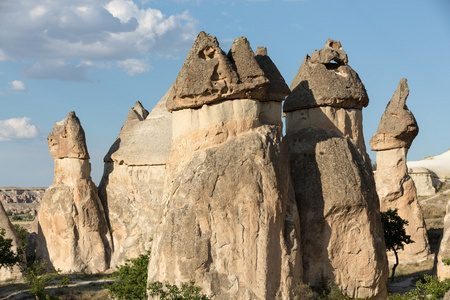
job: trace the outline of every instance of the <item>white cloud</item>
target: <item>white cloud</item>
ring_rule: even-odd
[[[26,91],[27,89],[24,82],[19,80],[15,80],[9,83],[10,89],[18,91]]]
[[[30,68],[35,69],[39,67],[41,73],[31,72],[34,78],[48,78],[61,79],[54,76],[61,73],[71,65],[75,69],[81,60],[87,60],[96,62],[115,61],[121,61],[139,56],[151,54],[171,55],[190,48],[196,35],[195,21],[187,11],[181,14],[165,16],[161,11],[150,8],[140,8],[134,1],[127,0],[2,0],[2,8],[0,12],[0,61],[10,60],[19,61],[28,60],[28,67],[24,74],[30,74]],[[51,65],[55,67],[59,66],[63,69],[58,72],[51,72],[51,68],[44,68],[43,63],[49,63],[52,59]],[[80,73],[72,77],[80,79]],[[66,80],[72,76],[65,76]]]
[[[37,126],[30,123],[32,119],[25,117],[21,118],[13,118],[5,120],[0,120],[0,141],[8,141],[16,139],[25,139],[36,138],[39,133]]]
[[[121,61],[117,63],[119,67],[120,67],[127,73],[131,76],[133,76],[137,74],[148,72],[151,68],[151,67],[146,61],[137,59],[126,59],[128,60]]]

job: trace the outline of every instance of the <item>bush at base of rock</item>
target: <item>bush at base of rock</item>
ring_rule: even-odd
[[[435,276],[425,275],[423,279],[416,281],[416,288],[402,295],[397,294],[393,295],[389,295],[386,300],[408,300],[412,299],[419,300],[425,299],[430,300],[439,300],[444,299],[444,295],[450,290],[450,278],[445,280],[441,281]]]
[[[181,288],[175,285],[172,285],[168,283],[154,282],[150,283],[147,290],[148,267],[149,258],[151,251],[147,251],[147,253],[143,254],[136,258],[127,260],[125,264],[117,267],[118,270],[112,275],[117,281],[112,284],[104,286],[118,299],[147,299],[147,292],[151,296],[157,296],[159,300],[170,299],[180,299],[205,300],[210,299],[208,296],[201,294],[201,288],[196,286],[194,281],[182,284]]]

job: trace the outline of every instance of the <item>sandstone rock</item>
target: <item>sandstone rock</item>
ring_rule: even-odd
[[[404,147],[409,149],[412,142],[417,135],[419,130],[415,119],[413,115],[406,105],[406,100],[409,94],[409,89],[407,84],[407,80],[404,77],[400,82],[397,89],[392,98],[386,107],[385,111],[380,121],[376,134],[374,134],[370,141],[373,151],[387,150]]]
[[[450,265],[445,264],[443,261],[445,259],[449,259],[450,257],[450,203],[450,199],[447,204],[446,210],[446,214],[444,220],[444,229],[442,237],[441,236],[439,251],[435,260],[436,270],[436,274],[440,280],[443,280],[450,277]]]
[[[56,122],[53,128],[53,130],[47,138],[51,154],[55,159],[70,158],[89,159],[89,155],[86,147],[84,131],[82,129],[78,119],[75,115],[75,112],[71,111],[67,118],[60,122]]]
[[[204,32],[200,32],[183,65],[177,77],[174,88],[174,96],[169,99],[167,103],[168,111],[181,110],[179,109],[200,107],[204,104],[212,103],[228,99],[239,99],[243,98],[264,100],[266,97],[267,86],[269,79],[265,77],[264,72],[259,65],[254,56],[254,54],[246,38],[242,37],[235,40],[232,45],[228,55],[222,51],[216,38],[209,35]],[[279,102],[284,99],[278,99]]]
[[[342,108],[353,108],[360,109],[367,106],[369,101],[365,88],[358,75],[351,67],[345,64],[321,63],[322,59],[317,59],[315,63],[307,54],[291,85],[291,94],[288,96],[284,105],[284,112],[288,112],[303,109],[324,106],[330,106]]]
[[[436,189],[434,185],[433,184],[433,175],[431,171],[425,168],[417,167],[419,168],[408,168],[408,174],[414,182],[415,188],[416,186],[417,196],[430,196],[435,194],[436,193]]]
[[[0,201],[0,229],[5,229],[5,234],[4,238],[8,239],[12,239],[12,246],[11,250],[17,253],[18,249],[22,248],[22,245],[18,235],[14,227],[10,221],[3,206]],[[0,281],[3,281],[15,279],[19,279],[23,278],[23,274],[22,274],[20,266],[15,266],[10,268],[3,267],[5,268],[0,268]],[[26,259],[23,255],[23,261],[26,266]]]
[[[153,245],[149,268],[149,283],[156,280],[178,284],[194,279],[204,292],[211,295],[216,299],[289,299],[300,279],[301,273],[298,214],[290,183],[287,147],[282,139],[281,106],[280,100],[265,102],[245,98],[205,104],[199,108],[189,108],[173,111],[173,142],[167,165],[167,176],[164,193],[165,206],[162,223]],[[246,47],[235,47],[236,52],[243,50],[243,54],[231,52],[233,56],[248,59]],[[248,95],[258,94],[259,86],[255,83],[248,91]],[[181,70],[174,88],[179,89],[177,85],[185,86]],[[209,77],[202,73],[195,77],[204,79],[197,84],[202,85],[209,81]],[[196,66],[190,66],[205,73],[210,71]],[[234,78],[232,74],[222,80],[228,82]],[[201,96],[201,90],[191,96]],[[200,42],[196,41],[191,54]],[[192,58],[188,56],[185,66]],[[222,51],[217,47],[216,53]],[[242,37],[238,42],[243,43]]]
[[[394,95],[388,104],[382,117],[377,131],[372,138],[370,142],[372,149],[377,151],[377,169],[375,176],[377,191],[380,201],[381,211],[398,208],[398,215],[409,222],[406,228],[406,234],[410,235],[414,243],[405,245],[404,250],[398,253],[400,262],[414,262],[426,260],[430,252],[429,251],[428,238],[421,208],[418,202],[416,189],[412,180],[407,171],[406,160],[407,152],[418,131],[418,127],[413,115],[406,107],[406,101],[409,91],[406,81],[406,79],[402,79]],[[394,256],[390,253],[390,260],[396,261]]]
[[[304,281],[314,286],[319,285],[324,279],[333,281],[345,295],[352,297],[375,299],[383,299],[386,295],[386,280],[388,276],[388,270],[383,233],[381,225],[379,204],[369,158],[365,150],[362,128],[362,107],[367,106],[368,99],[364,86],[356,73],[347,64],[347,57],[338,42],[327,41],[327,47],[315,54],[313,61],[307,55],[291,85],[292,93],[287,97],[284,106],[286,117],[286,139],[289,147],[291,171],[295,194],[300,216],[301,242]],[[340,64],[328,64],[331,59],[335,60]],[[333,46],[339,50],[334,52]]]
[[[450,148],[449,150],[439,155],[429,156],[421,160],[415,161],[411,161],[407,162],[408,168],[425,168],[431,171],[433,175],[432,178],[434,187],[438,184],[445,183],[450,177]]]
[[[134,258],[150,249],[150,240],[155,233],[156,227],[161,221],[162,205],[162,192],[166,174],[165,169],[166,159],[170,151],[172,131],[172,116],[166,109],[166,101],[172,94],[171,89],[165,95],[149,114],[138,101],[130,112],[116,140],[105,157],[105,164],[104,173],[99,188],[99,194],[108,216],[109,224],[112,231],[113,243],[113,251],[111,259],[111,267],[123,264],[128,259]]]
[[[106,221],[103,208],[98,195],[97,189],[90,176],[91,168],[83,130],[79,121],[74,112],[70,112],[67,118],[60,122],[55,123],[53,131],[48,138],[50,152],[55,160],[55,175],[53,185],[47,189],[43,197],[38,218],[37,258],[41,260],[47,260],[55,269],[59,269],[64,272],[77,272],[96,273],[106,270],[109,266],[111,243],[110,233]]]

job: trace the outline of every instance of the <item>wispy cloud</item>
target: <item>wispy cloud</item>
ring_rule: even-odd
[[[39,131],[36,125],[31,124],[31,119],[27,117],[21,118],[13,118],[5,120],[0,120],[0,141],[9,141],[17,139],[28,139],[35,138],[39,135]]]
[[[150,70],[151,66],[144,60],[134,59],[126,59],[128,60],[121,61],[117,63],[119,67],[120,67],[127,73],[131,76],[133,76],[137,74],[144,73]]]
[[[82,81],[87,81],[86,72],[90,70],[79,66],[82,60],[103,63],[107,61],[122,61],[150,54],[159,54],[168,55],[178,53],[183,50],[189,49],[196,35],[196,20],[186,11],[180,14],[165,16],[161,10],[149,8],[141,8],[134,2],[130,0],[81,0],[77,1],[65,0],[3,0],[0,12],[0,61],[28,61],[27,66],[23,71],[24,76],[36,78]],[[72,76],[59,76],[69,70],[76,73]],[[45,64],[52,66],[47,68]]]
[[[18,91],[26,91],[27,89],[24,82],[19,80],[14,80],[8,84],[11,90]]]

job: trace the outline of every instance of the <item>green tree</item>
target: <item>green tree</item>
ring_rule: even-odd
[[[14,265],[18,265],[20,264],[22,260],[21,253],[21,249],[18,249],[17,253],[12,250],[12,244],[13,240],[9,238],[5,238],[6,233],[5,229],[1,228],[0,231],[0,268],[7,267],[13,267]]]
[[[395,270],[399,263],[397,250],[404,250],[404,245],[409,244],[415,242],[411,240],[410,236],[406,234],[405,227],[408,223],[408,221],[401,218],[398,214],[398,209],[389,209],[385,212],[381,212],[381,219],[384,232],[385,241],[387,250],[393,250],[396,260],[396,261],[392,268],[391,282],[394,282]]]

